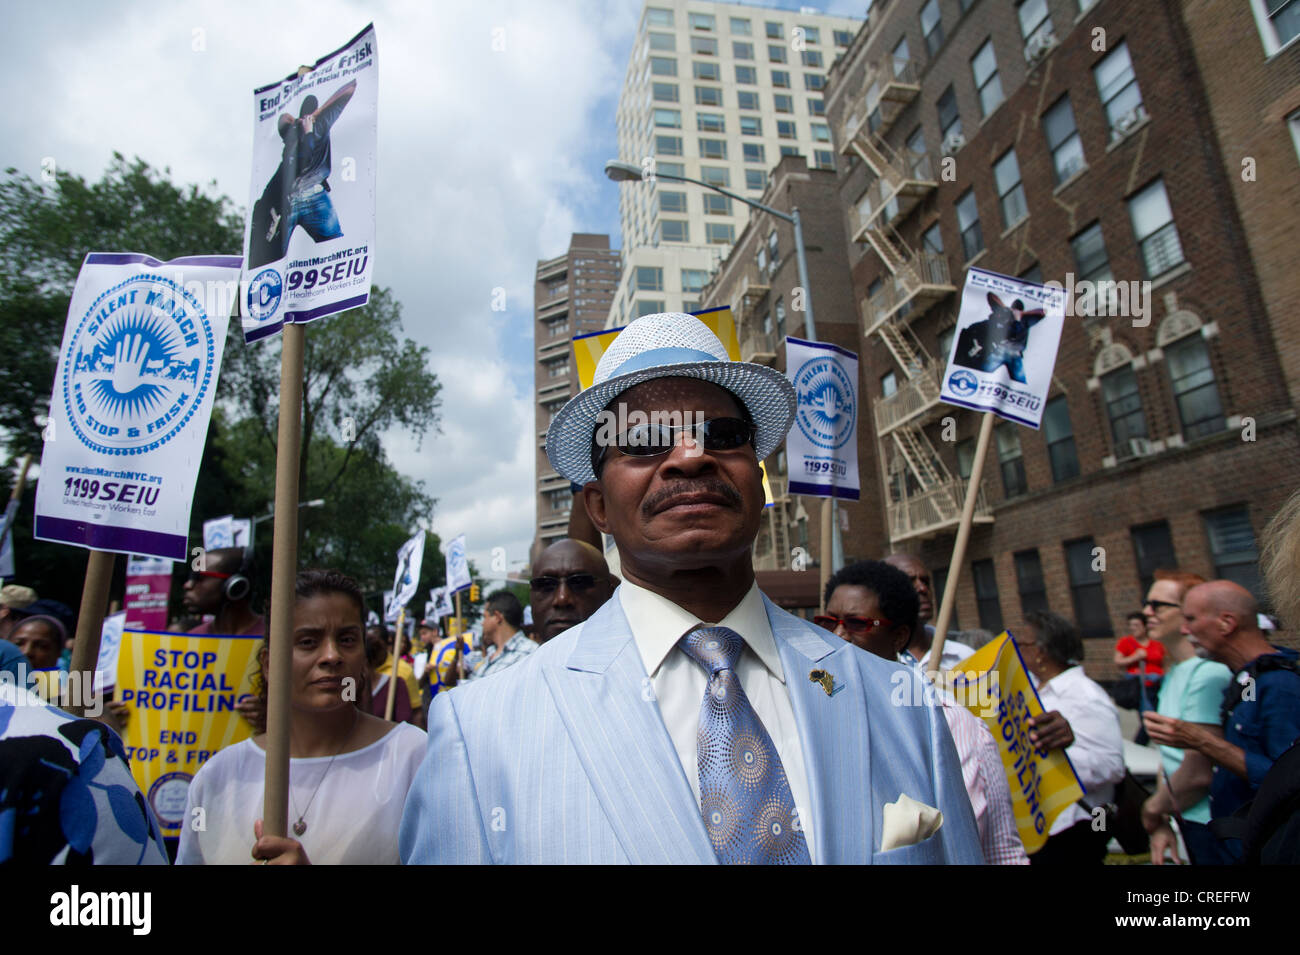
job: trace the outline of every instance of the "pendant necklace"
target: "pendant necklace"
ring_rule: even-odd
[[[307,823],[303,820],[306,814],[320,789],[336,758],[346,746],[355,730],[356,722],[354,719],[354,724],[339,751],[332,755],[305,808],[298,816],[297,820],[291,828],[296,836],[301,836],[307,831]],[[290,797],[292,802],[292,790],[290,786]],[[296,800],[293,805],[296,811]]]

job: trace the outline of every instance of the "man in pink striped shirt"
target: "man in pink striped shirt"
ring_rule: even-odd
[[[906,573],[881,561],[862,561],[844,567],[829,579],[826,590],[826,615],[813,618],[815,622],[862,649],[892,661],[911,638],[917,622],[919,600]],[[997,744],[984,722],[939,690],[934,694],[948,723],[960,759],[965,786],[969,794],[986,860],[989,864],[1025,864],[1029,862],[1015,824],[1010,791]],[[907,700],[907,705],[923,705],[925,700]]]

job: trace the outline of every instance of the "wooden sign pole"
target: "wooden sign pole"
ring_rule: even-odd
[[[299,474],[304,363],[304,327],[290,322],[282,329],[282,351],[271,588],[268,627],[267,720],[266,763],[263,816],[263,835],[284,837],[288,835],[289,746],[293,619],[297,565]]]
[[[932,677],[938,673],[948,626],[952,618],[958,582],[965,555],[984,464],[995,416],[990,412],[985,411],[978,437],[975,452],[948,572],[944,586],[944,593],[935,627],[935,634],[931,646],[927,670]]]
[[[388,696],[385,707],[385,720],[392,721],[395,709],[396,691],[399,676],[398,672],[401,656],[403,642],[405,615],[405,606],[399,609],[394,640],[393,663],[390,678]],[[415,706],[415,701],[411,701],[411,705]]]
[[[30,453],[23,456],[18,477],[12,489],[10,500],[11,505],[0,518],[0,542],[9,532],[13,522],[10,511],[16,516],[16,503],[20,501],[25,489],[26,480],[32,457]]]
[[[102,634],[103,621],[108,601],[116,554],[97,550],[89,550],[87,565],[70,666],[70,674],[77,674],[82,683],[77,697],[64,701],[64,708],[76,715],[83,715],[90,701]]]

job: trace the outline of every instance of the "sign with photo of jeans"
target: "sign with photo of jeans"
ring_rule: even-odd
[[[251,343],[276,333],[287,323],[302,323],[367,304],[371,284],[375,214],[377,115],[377,50],[373,24],[342,47],[320,58],[309,72],[293,74],[254,91],[254,145],[249,210],[245,226],[245,262],[241,285],[241,313],[245,340]]]

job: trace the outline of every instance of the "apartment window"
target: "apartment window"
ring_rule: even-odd
[[[711,37],[691,36],[691,51],[693,55],[714,56],[718,56],[718,42],[716,38]]]
[[[774,108],[776,112],[783,113],[793,113],[793,96],[786,94],[774,94]]]
[[[811,26],[806,26],[802,25],[798,28],[803,31],[804,39],[807,44],[820,45],[820,37],[819,28]]]
[[[678,220],[660,219],[656,228],[659,240],[666,242],[689,242],[689,230],[687,221]]]
[[[714,15],[705,13],[689,13],[689,20],[690,26],[692,30],[710,31],[715,30],[716,23]]]
[[[681,281],[683,292],[691,292],[693,293],[702,291],[708,279],[708,274],[706,270],[700,269],[687,269],[683,268],[681,271]]]
[[[1166,520],[1131,528],[1131,535],[1142,594],[1147,593],[1154,581],[1154,571],[1158,569],[1174,569],[1177,565],[1169,524]]]
[[[729,28],[731,34],[748,36],[752,34],[751,20],[743,18],[731,17],[729,21]]]
[[[1094,67],[1094,74],[1110,128],[1115,131],[1126,124],[1132,125],[1143,102],[1131,61],[1126,41],[1123,41]]]
[[[1185,261],[1178,234],[1173,218],[1163,181],[1158,179],[1128,200],[1129,212],[1147,278],[1154,279],[1176,267]]]
[[[825,115],[825,103],[823,98],[819,97],[808,97],[807,104],[809,115],[819,117]],[[1299,122],[1296,126],[1300,126]]]
[[[656,137],[656,155],[680,156],[683,155],[683,149],[682,138],[678,136],[660,135]]]
[[[652,96],[655,101],[679,103],[679,88],[677,84],[669,83],[656,82],[652,84]]]
[[[805,90],[810,91],[822,91],[825,87],[825,77],[819,74],[803,74]]]
[[[549,378],[566,378],[569,374],[569,365],[566,361],[549,365],[547,367]]]
[[[1022,613],[1027,614],[1034,611],[1045,611],[1049,609],[1040,556],[1036,548],[1015,553],[1014,558]]]
[[[1222,431],[1226,426],[1219,394],[1205,339],[1198,334],[1193,334],[1165,347],[1164,353],[1185,439],[1194,439]]]
[[[1244,587],[1258,598],[1264,596],[1258,567],[1259,553],[1246,505],[1239,505],[1204,513],[1204,517],[1214,568],[1214,578],[1232,580]]]
[[[1022,33],[1027,45],[1037,36],[1041,36],[1051,32],[1052,27],[1047,4],[1047,0],[1024,0],[1017,9]]]
[[[774,228],[768,235],[767,240],[767,254],[770,261],[772,273],[776,271],[780,264],[781,260],[779,245],[779,235]]]
[[[788,71],[773,70],[771,73],[771,83],[773,87],[780,88],[790,88],[790,75]]]
[[[1296,111],[1287,117],[1287,121],[1290,131],[1297,153],[1300,158],[1300,111]]]
[[[755,111],[760,110],[759,95],[756,91],[737,90],[738,104],[738,108],[742,110],[751,110]]]
[[[956,443],[955,450],[959,478],[964,482],[968,481],[973,468],[976,445],[976,439],[968,438]]]
[[[718,107],[722,106],[722,92],[721,88],[715,87],[704,87],[696,86],[694,88],[696,105]]]
[[[1027,489],[1027,483],[1021,445],[1017,425],[1011,422],[1001,422],[996,428],[996,439],[1000,466],[1005,496],[1009,498],[1025,493]]]
[[[693,74],[695,79],[700,80],[719,82],[721,81],[720,65],[715,62],[693,61]]]
[[[997,161],[993,167],[995,184],[998,192],[1004,227],[1009,227],[1019,222],[1028,215],[1026,199],[1014,147]]]
[[[742,143],[743,158],[745,162],[752,163],[765,163],[765,149],[763,144],[759,143]]]
[[[656,51],[660,51],[675,52],[676,48],[675,43],[675,36],[672,34],[668,34],[652,32],[648,34],[649,42],[649,49]]]
[[[700,137],[698,141],[699,154],[701,158],[710,159],[726,159],[726,140],[709,139]]]
[[[1081,139],[1078,133],[1068,95],[1064,95],[1043,115],[1043,127],[1049,149],[1052,154],[1055,180],[1058,185],[1068,180],[1084,166],[1084,157]]]
[[[703,196],[704,211],[706,215],[725,215],[730,216],[732,213],[730,197],[706,191]]]
[[[697,130],[704,132],[725,132],[725,122],[723,114],[705,113],[701,112],[697,114]]]
[[[664,287],[663,280],[663,269],[659,267],[638,266],[635,273],[636,287],[637,291],[663,291]]]
[[[733,41],[733,58],[739,60],[754,60],[754,48],[752,43],[740,41]]]
[[[674,58],[666,57],[651,57],[650,59],[651,75],[677,77],[677,62]]]
[[[810,124],[813,140],[820,142],[831,142],[831,135],[829,126],[823,123],[814,122]]]
[[[745,175],[746,187],[747,191],[753,191],[762,192],[766,186],[766,174],[765,170],[757,169],[745,169]]]
[[[943,255],[943,245],[940,224],[937,222],[924,232],[922,236],[922,245],[923,251],[939,255]]]
[[[765,32],[767,37],[773,39],[782,39],[784,36],[783,26],[779,22],[765,21]]]
[[[1004,99],[996,62],[995,54],[991,39],[988,39],[983,45],[971,61],[972,71],[981,106],[983,116],[989,116]]]
[[[752,117],[744,116],[740,118],[740,128],[742,135],[749,136],[762,136],[762,123],[760,117]]]
[[[778,137],[784,139],[796,139],[796,125],[794,121],[778,120],[776,125]]]
[[[1021,273],[1019,277],[1027,281],[1043,285],[1044,279],[1040,265],[1036,263]]]
[[[883,398],[889,398],[897,392],[897,382],[895,374],[892,370],[881,377],[881,393]]]
[[[1101,387],[1117,458],[1131,457],[1135,452],[1132,442],[1136,439],[1147,439],[1147,430],[1135,373],[1130,365],[1115,370],[1101,377]]]
[[[961,135],[962,131],[961,121],[953,87],[951,83],[937,101],[936,106],[941,134],[941,138],[945,140],[954,135]]]
[[[734,242],[734,224],[709,222],[705,224],[706,230],[706,241],[710,244],[730,244]]]
[[[834,154],[831,150],[815,150],[814,155],[815,167],[822,169],[833,170],[836,168]]]
[[[1077,477],[1080,471],[1066,396],[1062,395],[1050,400],[1044,408],[1043,421],[1043,429],[1053,476],[1054,483]]]
[[[753,85],[757,85],[757,73],[755,67],[736,65],[735,68],[736,81],[738,84]]]
[[[636,315],[639,317],[650,314],[662,313],[665,309],[665,302],[662,300],[637,300],[636,305]]]
[[[928,52],[932,57],[943,43],[944,36],[938,0],[927,0],[920,12],[920,24]]]
[[[1094,539],[1089,537],[1065,543],[1067,569],[1070,581],[1076,623],[1083,638],[1113,636],[1101,573],[1095,568]]]
[[[939,333],[937,340],[938,350],[939,361],[946,362],[952,351],[952,345],[956,330],[956,326],[952,326]]]
[[[804,50],[801,54],[801,62],[804,67],[814,69],[821,69],[824,65],[822,55],[820,51],[812,50]]]
[[[774,63],[781,63],[783,64],[787,62],[787,54],[786,49],[783,45],[775,44],[768,44],[768,52],[769,62]]]
[[[1251,0],[1251,5],[1266,53],[1270,56],[1288,44],[1300,34],[1300,3],[1295,0]]]
[[[1095,222],[1070,240],[1071,247],[1075,261],[1079,279],[1095,282],[1102,281],[1109,281],[1113,278],[1099,222]]]
[[[967,261],[971,260],[984,248],[981,228],[976,201],[972,187],[956,203],[957,219],[961,235],[964,255]]]
[[[776,331],[778,338],[784,338],[786,335],[786,310],[782,298],[778,298],[775,304]],[[774,259],[773,266],[773,271],[777,267]]]
[[[654,109],[654,124],[656,127],[681,128],[681,114],[679,110],[673,109],[661,109]]]
[[[995,567],[992,559],[973,561],[971,567],[980,627],[994,633],[1000,632],[1004,627],[997,588]]]
[[[685,175],[685,169],[684,164],[672,162],[660,161],[656,159],[655,167],[659,173],[666,176],[670,175],[680,177]]]
[[[853,34],[851,31],[841,30],[835,30],[833,33],[833,41],[836,46],[847,47],[852,44]]]
[[[648,7],[646,13],[646,22],[651,25],[672,27],[674,23],[673,11],[671,9]]]
[[[701,180],[711,185],[726,188],[730,186],[729,175],[729,170],[724,167],[701,167],[700,174]]]

